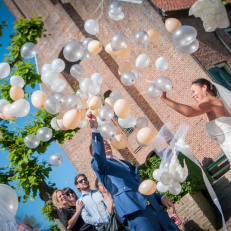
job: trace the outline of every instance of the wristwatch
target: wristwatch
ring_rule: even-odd
[[[93,128],[97,128],[98,126],[98,122],[93,122],[95,123],[90,123],[90,127]]]

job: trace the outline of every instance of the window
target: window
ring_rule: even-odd
[[[130,127],[132,128],[122,128],[123,132],[124,131],[127,136],[129,136],[134,130],[134,128]],[[116,120],[117,122],[118,120],[118,116],[116,115],[114,115],[114,117]]]
[[[225,63],[221,63],[216,66],[208,70],[208,72],[214,81],[230,90],[231,90],[231,68]]]
[[[224,31],[231,37],[231,28],[229,28]]]

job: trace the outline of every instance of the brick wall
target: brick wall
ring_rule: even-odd
[[[184,231],[190,230],[195,231],[200,231],[205,230],[214,231],[218,229],[216,229],[217,219],[215,215],[215,211],[214,209],[208,202],[205,198],[202,193],[198,193],[194,194],[188,194],[184,196],[181,200],[175,203],[176,212],[182,222],[179,228]],[[171,211],[167,211],[170,213],[171,215]]]
[[[170,76],[174,84],[174,90],[169,93],[170,98],[181,103],[189,104],[193,103],[190,93],[190,89],[191,81],[199,77],[209,78],[197,63],[190,55],[184,55],[179,53],[171,40],[171,36],[165,29],[161,18],[146,0],[142,5],[122,2],[125,15],[124,20],[117,22],[110,20],[107,13],[107,8],[110,1],[105,0],[102,7],[94,13],[99,3],[98,1],[86,0],[53,1],[43,0],[17,0],[17,4],[18,8],[14,5],[12,0],[3,1],[17,18],[20,14],[19,9],[26,17],[30,17],[36,13],[44,16],[45,27],[52,36],[40,39],[38,43],[38,63],[40,71],[43,64],[48,63],[59,56],[66,43],[75,39],[81,40],[85,37],[90,37],[83,29],[83,22],[90,18],[98,19],[100,27],[100,32],[96,37],[105,46],[109,43],[112,35],[119,32],[124,33],[129,38],[129,42],[132,52],[130,60],[135,68],[135,60],[138,55],[142,53],[148,54],[151,58],[151,62],[148,68],[138,70],[139,74],[137,83],[131,87],[125,87],[121,84],[118,72],[118,66],[121,61],[118,56],[110,56],[104,50],[98,55],[94,55],[87,61],[82,61],[81,64],[85,71],[85,77],[90,77],[91,73],[98,72],[104,76],[104,80],[101,92],[119,90],[125,99],[127,99],[131,106],[131,114],[137,118],[140,116],[144,116],[148,118],[150,122],[150,127],[158,131],[164,123],[171,122],[176,128],[183,122],[190,124],[190,130],[187,139],[187,143],[191,146],[193,153],[200,162],[205,165],[211,160],[216,158],[222,153],[216,142],[212,141],[206,136],[205,129],[206,118],[203,116],[192,118],[185,118],[164,105],[160,99],[154,100],[148,98],[146,94],[139,94],[144,92],[149,83],[145,80],[153,81],[158,77],[162,75]],[[67,142],[61,146],[64,151],[75,167],[80,172],[85,172],[89,177],[93,176],[90,167],[91,156],[88,152],[88,146],[90,142],[90,131],[87,127],[80,130],[72,140]],[[118,157],[130,160],[135,159],[138,164],[142,164],[151,151],[151,147],[142,148],[138,153],[134,154],[133,150],[137,147],[135,130],[129,137],[129,143],[128,148],[120,152],[114,152]],[[160,38],[156,45],[149,43],[144,46],[137,45],[133,41],[134,33],[140,29],[147,30],[150,28],[158,29]],[[159,56],[163,56],[169,59],[169,69],[163,73],[155,69],[155,61]],[[68,85],[63,93],[67,95],[73,92],[72,81],[68,81]],[[43,90],[49,94],[54,93],[42,85]],[[72,78],[65,71],[62,78]]]

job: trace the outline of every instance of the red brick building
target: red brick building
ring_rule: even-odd
[[[174,88],[169,94],[172,99],[184,104],[192,104],[190,89],[191,81],[199,77],[211,79],[207,72],[211,72],[218,81],[225,72],[225,81],[228,75],[230,79],[230,73],[231,57],[230,53],[231,45],[231,30],[218,29],[213,33],[208,33],[204,31],[201,20],[188,16],[188,10],[195,1],[191,0],[163,1],[159,0],[145,1],[142,5],[122,2],[125,18],[121,21],[112,21],[107,14],[108,4],[112,1],[80,0],[4,0],[6,5],[16,18],[21,17],[31,17],[36,13],[43,16],[45,27],[52,36],[40,39],[38,43],[38,53],[37,58],[40,71],[43,64],[50,63],[54,58],[62,57],[62,49],[69,42],[73,40],[82,40],[86,37],[91,37],[100,41],[104,47],[109,43],[112,36],[119,32],[123,33],[127,36],[132,53],[129,59],[135,68],[135,58],[140,54],[145,53],[151,58],[151,63],[147,68],[141,69],[136,68],[139,73],[138,81],[134,86],[126,87],[121,84],[118,72],[118,66],[122,60],[117,56],[111,56],[103,50],[97,55],[92,55],[90,59],[80,63],[85,71],[85,78],[96,72],[101,73],[104,77],[102,92],[119,90],[131,106],[131,114],[136,117],[145,116],[150,121],[149,126],[158,131],[166,123],[171,121],[176,128],[183,122],[190,124],[190,129],[186,142],[191,146],[193,153],[202,164],[206,165],[212,160],[216,160],[222,153],[216,142],[209,139],[205,132],[206,116],[191,118],[186,118],[164,105],[160,99],[152,100],[145,94],[141,94],[149,84],[146,80],[154,81],[158,77],[162,75],[168,76],[173,80]],[[192,25],[197,29],[200,46],[199,50],[192,55],[185,55],[178,52],[163,22],[167,17],[177,17],[183,25]],[[77,170],[91,176],[90,163],[91,157],[88,150],[90,139],[90,129],[86,127],[78,132],[74,138],[61,146]],[[134,160],[141,165],[152,151],[151,147],[140,148],[136,142],[136,129],[128,136],[130,145],[124,150],[115,152],[118,157],[126,159],[130,161]],[[146,30],[155,28],[159,33],[159,39],[156,45],[149,43],[143,46],[136,44],[133,39],[135,32],[141,29]],[[61,75],[69,83],[63,93],[68,96],[79,86],[77,80],[70,76],[69,71],[71,64],[67,62],[66,69]],[[84,22],[89,19],[94,19],[98,21],[100,29],[99,34],[92,36],[86,33],[84,29]],[[161,56],[167,57],[169,64],[169,69],[163,73],[155,69],[155,60]],[[43,90],[49,94],[53,93],[43,85]],[[229,17],[231,17],[229,3],[227,7]],[[214,72],[218,73],[216,78]]]

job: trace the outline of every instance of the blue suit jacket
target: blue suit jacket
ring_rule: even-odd
[[[143,210],[147,207],[146,199],[148,199],[152,206],[156,211],[162,210],[161,206],[161,195],[155,193],[152,195],[146,197],[138,192],[138,188],[141,182],[139,174],[137,167],[126,161],[122,161],[129,167],[126,167],[119,162],[115,160],[110,158],[106,158],[105,150],[104,148],[103,139],[100,133],[92,133],[92,141],[94,152],[94,157],[91,163],[91,165],[97,176],[99,180],[106,188],[110,193],[112,195],[117,212],[120,217],[123,218],[127,215],[135,212],[139,210]]]

